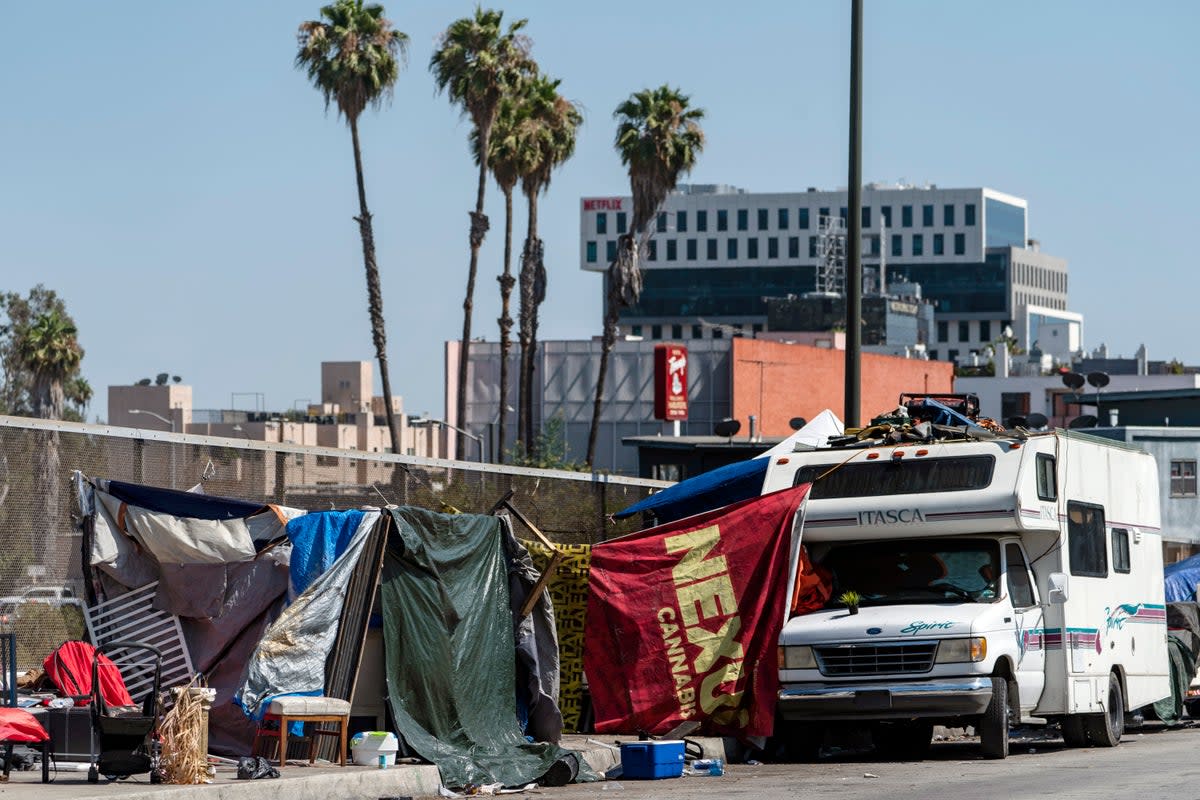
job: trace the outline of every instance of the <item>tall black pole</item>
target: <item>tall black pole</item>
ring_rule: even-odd
[[[846,306],[845,397],[844,422],[847,427],[858,427],[861,392],[861,373],[860,368],[861,346],[862,268],[861,259],[862,220],[861,131],[862,107],[861,95],[862,69],[862,28],[863,0],[852,0],[849,139],[847,265],[846,274]]]

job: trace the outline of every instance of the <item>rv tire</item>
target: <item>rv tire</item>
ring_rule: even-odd
[[[978,727],[981,740],[981,750],[986,759],[1005,759],[1009,752],[1008,683],[1004,677],[992,677],[992,699],[987,709],[980,718]]]
[[[1084,728],[1091,743],[1099,747],[1114,747],[1118,745],[1124,732],[1124,698],[1119,677],[1115,673],[1110,675],[1106,709],[1104,713],[1087,715],[1083,717]]]

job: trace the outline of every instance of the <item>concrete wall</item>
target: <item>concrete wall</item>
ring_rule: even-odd
[[[175,432],[184,432],[192,417],[192,387],[179,384],[170,384],[161,386],[154,385],[108,386],[109,425],[125,427],[141,428],[171,432],[171,426],[148,414],[130,414],[131,409],[152,412],[173,421]]]
[[[1096,429],[1087,432],[1129,443],[1145,450],[1155,457],[1158,468],[1162,521],[1162,534],[1164,542],[1200,545],[1200,496],[1171,496],[1171,462],[1177,460],[1200,461],[1200,427],[1145,427],[1123,426],[1118,428]]]

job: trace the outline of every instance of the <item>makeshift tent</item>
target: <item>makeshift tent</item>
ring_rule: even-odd
[[[1200,580],[1200,555],[1195,555],[1182,561],[1169,565],[1164,569],[1165,583],[1165,602],[1188,601],[1196,600],[1196,588]]]
[[[660,525],[754,497],[761,494],[766,471],[772,457],[802,449],[810,449],[826,445],[829,437],[841,435],[843,431],[842,422],[827,408],[811,421],[771,449],[749,460],[723,466],[677,483],[615,514],[613,518],[622,519],[644,512],[652,512]]]

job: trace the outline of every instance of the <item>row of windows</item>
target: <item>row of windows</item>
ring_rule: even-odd
[[[657,232],[668,232],[672,223],[674,232],[689,232],[689,223],[693,223],[697,232],[709,231],[710,212],[706,208],[691,212],[684,210],[658,213],[655,223]],[[821,217],[831,217],[832,207],[819,207],[813,220],[810,207],[796,209],[796,228],[805,229],[818,226]],[[772,209],[760,208],[754,212],[755,231],[771,230]],[[775,208],[774,230],[791,230],[791,208]],[[738,231],[750,231],[751,209],[735,209],[734,220]],[[919,206],[922,227],[934,227],[936,205],[928,204]],[[914,228],[914,211],[918,206],[902,205],[900,209],[900,227]],[[730,230],[730,211],[718,208],[715,212],[715,225],[718,232]],[[942,204],[942,225],[954,228],[957,217],[955,204]],[[964,204],[961,223],[968,227],[977,225],[976,204]],[[628,232],[628,216],[626,212],[615,212],[615,231],[618,236]],[[597,212],[595,222],[597,235],[608,235],[608,212]],[[893,227],[893,206],[880,206],[876,211],[887,227]],[[864,229],[872,226],[872,207],[866,206],[861,209],[861,222]],[[843,221],[848,220],[848,207],[841,207],[838,214]]]
[[[1024,292],[1017,292],[1013,295],[1017,306],[1028,305],[1034,305],[1057,310],[1066,310],[1066,303],[1063,299]]]
[[[990,320],[982,320],[977,322],[978,328],[978,341],[985,342],[992,342],[992,325]],[[957,342],[971,342],[969,321],[961,320],[957,322]],[[937,324],[937,342],[942,343],[949,342],[950,321],[940,320]]]
[[[1067,289],[1067,276],[1065,272],[1059,272],[1017,262],[1012,264],[1013,282],[1045,290],[1066,293]]]
[[[653,340],[660,340],[664,338],[663,333],[669,331],[671,340],[683,340],[685,329],[683,324],[664,325],[660,324],[642,325],[636,324],[629,327],[632,336],[644,336],[647,329],[649,330],[649,338]],[[748,331],[756,334],[764,331],[764,326],[761,322],[752,324],[749,329],[740,322],[729,326],[709,326],[712,338],[716,339],[725,338],[725,327],[733,328],[731,332],[733,336],[743,335]],[[698,324],[689,325],[691,339],[705,339],[705,326]]]
[[[890,252],[892,256],[926,256],[926,240],[924,234],[892,234]],[[766,237],[766,259],[781,258],[781,244],[786,243],[787,258],[795,259],[800,257],[800,237],[792,236],[781,242],[780,237]],[[699,259],[700,239],[684,239],[684,260],[695,261]],[[719,259],[719,239],[709,238],[704,241],[704,260],[714,261]],[[680,257],[679,239],[666,239],[664,261],[677,261]],[[938,256],[946,255],[945,234],[932,234],[930,254]],[[725,259],[740,259],[740,240],[736,238],[725,239]],[[745,258],[758,259],[761,253],[760,240],[754,237],[745,240]],[[586,246],[586,263],[597,263],[599,256],[597,241],[587,241]],[[953,235],[953,251],[955,255],[965,255],[965,234],[957,233]],[[617,240],[608,240],[605,244],[605,261],[610,263],[617,258]],[[818,257],[818,236],[808,236],[808,258]],[[659,241],[652,239],[649,243],[647,256],[650,261],[658,261]],[[868,255],[878,256],[880,251],[878,235],[868,239]],[[906,253],[904,245],[907,237],[909,246]]]

